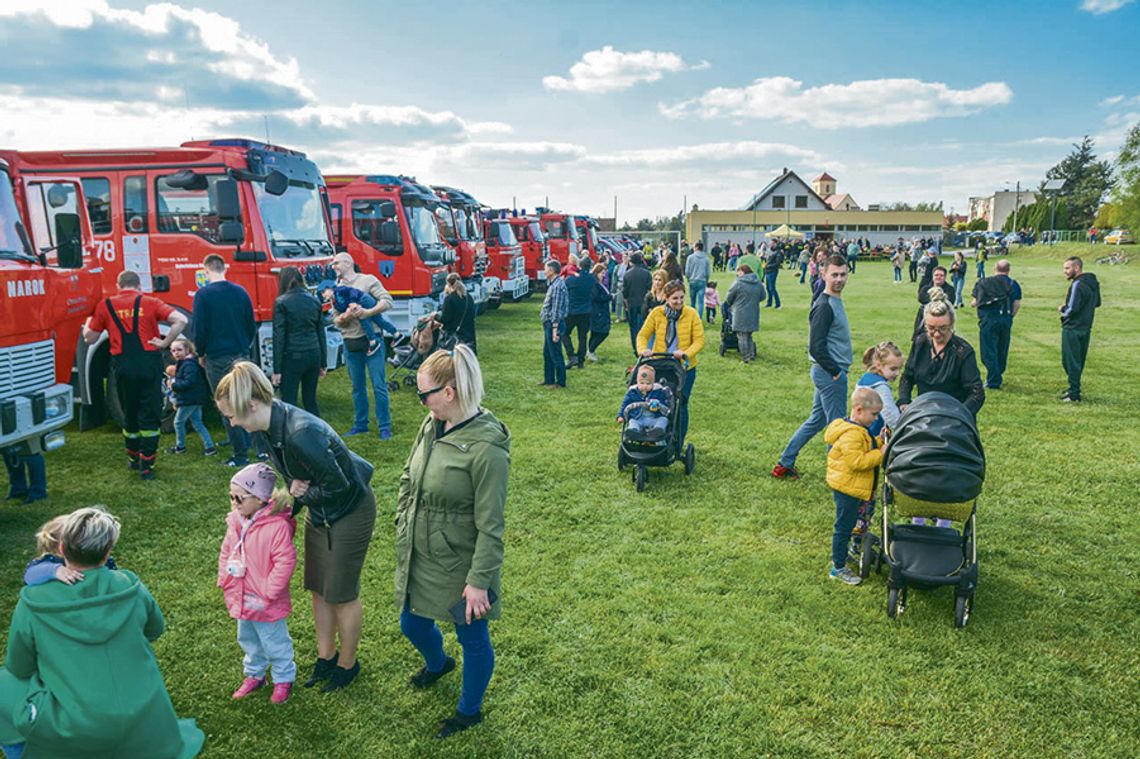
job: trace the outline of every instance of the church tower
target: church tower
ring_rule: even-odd
[[[812,183],[812,188],[815,193],[825,200],[836,192],[836,188],[837,180],[825,172],[814,179]]]

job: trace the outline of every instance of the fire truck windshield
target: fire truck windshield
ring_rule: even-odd
[[[446,264],[446,257],[447,249],[440,236],[439,228],[436,215],[431,209],[421,205],[405,204],[405,210],[409,227],[415,242],[416,249],[422,261],[428,266],[440,266]]]
[[[459,206],[455,206],[454,211],[456,219],[456,223],[459,233],[460,239],[467,241],[479,241],[483,239],[482,233],[479,229],[479,224],[476,210]]]
[[[529,233],[529,238],[531,242],[544,243],[545,239],[539,221],[531,221],[525,226]]]
[[[492,243],[499,247],[509,247],[517,245],[518,241],[509,222],[503,221],[499,222],[497,221],[492,223]]]
[[[315,185],[292,182],[283,195],[277,196],[267,193],[263,182],[252,182],[256,201],[275,257],[311,257],[332,255],[335,251],[330,243],[320,195]]]
[[[0,171],[0,257],[9,258],[32,258],[25,242],[27,238],[18,214],[9,177],[7,173]]]

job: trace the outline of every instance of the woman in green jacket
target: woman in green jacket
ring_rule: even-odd
[[[100,508],[83,508],[68,515],[59,535],[65,566],[82,575],[73,585],[55,581],[23,588],[10,624],[5,669],[0,672],[0,742],[8,755],[19,755],[11,747],[24,741],[27,759],[53,758],[120,759],[145,756],[160,759],[188,759],[197,755],[205,738],[192,719],[177,720],[151,645],[164,630],[164,617],[146,587],[129,571],[107,569],[105,563],[119,537],[119,521]]]
[[[444,738],[482,722],[481,703],[493,671],[494,657],[487,620],[499,618],[500,571],[503,555],[504,506],[507,493],[510,436],[507,428],[490,412],[480,408],[483,392],[480,368],[473,352],[461,343],[452,351],[438,351],[427,358],[417,373],[418,396],[430,412],[422,424],[400,480],[396,526],[396,554],[395,596],[402,631],[423,657],[426,665],[410,679],[414,688],[427,688],[456,667],[456,661],[445,654],[438,622],[453,623],[463,651],[462,692],[455,714],[443,721],[435,737]]]

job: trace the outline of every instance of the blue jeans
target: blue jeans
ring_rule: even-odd
[[[216,388],[218,383],[230,370],[235,362],[251,360],[247,353],[237,355],[216,357],[207,355],[205,368],[208,381],[212,393]],[[222,416],[223,426],[232,445],[232,458],[239,463],[248,462],[249,449],[251,444],[251,435],[242,428],[231,424],[228,418]]]
[[[637,335],[643,325],[645,316],[641,311],[643,305],[631,303],[627,311],[627,320],[630,332],[631,343],[635,356],[637,353]]]
[[[834,379],[823,369],[813,362],[811,369],[811,377],[814,387],[812,411],[809,416],[796,431],[779,459],[779,464],[787,468],[794,467],[799,450],[834,419],[843,417],[846,413],[847,405],[847,371],[843,370],[838,379]]]
[[[559,341],[555,342],[553,338],[554,324],[550,322],[543,322],[544,332],[544,382],[548,385],[559,385],[565,387],[566,383],[566,364],[562,349],[562,342],[565,338],[564,331],[564,321],[558,324]]]
[[[707,286],[707,282],[698,280],[696,281],[690,280],[689,284],[690,306],[699,311],[698,303],[703,305],[705,293]]]
[[[832,561],[835,568],[842,569],[846,564],[849,544],[852,532],[857,520],[861,503],[859,499],[836,490],[832,490],[833,497],[836,508],[836,516],[832,544]]]
[[[955,289],[955,307],[961,307],[963,304],[964,286],[966,278],[965,273],[961,274],[956,274],[952,276],[952,284]]]
[[[490,639],[487,619],[474,620],[468,625],[455,625],[456,634],[462,649],[462,678],[461,693],[457,711],[466,716],[479,715],[483,698],[492,676],[494,667],[494,652]],[[401,631],[423,657],[428,672],[439,672],[445,667],[446,659],[441,631],[433,620],[413,614],[405,603],[400,615]]]
[[[380,349],[370,357],[364,352],[345,351],[345,359],[352,386],[352,394],[354,410],[354,419],[353,428],[359,430],[368,430],[368,392],[365,375],[366,370],[371,380],[375,402],[375,412],[377,423],[381,431],[391,428],[391,420],[386,375],[385,349],[382,344]]]
[[[203,421],[203,407],[199,405],[184,405],[177,408],[174,420],[174,427],[176,435],[176,447],[184,449],[186,441],[186,423],[189,422],[202,438],[204,446],[207,450],[215,448],[210,434]]]
[[[47,497],[46,463],[42,454],[23,455],[15,454],[4,454],[4,460],[9,479],[9,485],[8,498],[15,499],[20,498],[38,500]]]
[[[644,414],[641,416],[629,419],[627,425],[627,429],[636,431],[659,430],[663,432],[667,429],[668,423],[668,418],[662,415],[653,413]]]
[[[978,261],[976,264],[976,271],[978,279],[984,278],[985,274],[985,265],[984,261]]]
[[[807,275],[808,267],[807,262],[800,264],[801,275],[799,283],[803,284]]]
[[[894,282],[902,282],[902,269],[898,266],[893,266]]]
[[[677,449],[679,454],[683,449],[684,443],[686,438],[689,421],[689,401],[696,376],[696,368],[690,368],[687,372],[683,386],[679,419],[679,426],[680,428],[677,443]]]
[[[987,371],[985,386],[992,389],[1001,387],[1008,356],[1013,318],[1010,316],[994,315],[983,313],[980,320],[980,348],[981,360]]]
[[[293,643],[288,631],[286,619],[270,622],[261,622],[238,619],[238,643],[244,653],[243,664],[243,672],[246,677],[264,678],[268,668],[272,673],[274,684],[295,682],[296,670]]]
[[[776,307],[781,307],[780,297],[776,288],[776,282],[779,271],[775,271],[764,274],[765,285],[767,292],[767,307],[773,306],[773,298]]]

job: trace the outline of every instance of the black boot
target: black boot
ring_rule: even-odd
[[[317,658],[311,675],[303,684],[304,687],[313,687],[321,682],[331,678],[338,662],[339,652],[334,652],[334,656],[328,659]]]
[[[454,715],[444,720],[435,736],[436,739],[445,739],[457,733],[461,732],[482,722],[483,718],[481,712],[471,716],[464,715],[456,711]]]
[[[444,676],[455,669],[456,665],[456,659],[447,656],[443,668],[437,672],[432,672],[427,669],[426,666],[410,678],[410,682],[413,687],[417,689],[423,689],[428,688]]]
[[[334,666],[329,682],[324,685],[321,690],[322,693],[330,693],[347,687],[355,678],[359,673],[361,668],[358,660],[352,667],[347,669],[338,666]]]

